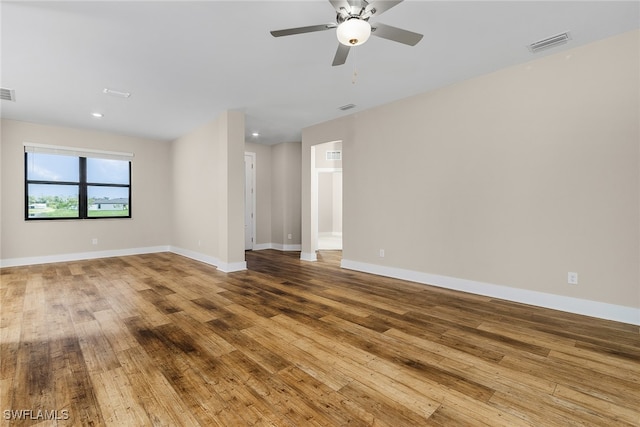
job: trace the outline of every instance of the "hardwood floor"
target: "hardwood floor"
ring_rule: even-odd
[[[275,426],[352,425],[401,426],[503,426],[640,425],[640,336],[638,327],[339,269],[339,252],[321,252],[318,263],[301,262],[298,254],[270,250],[246,253],[249,271],[225,274],[211,267],[174,254],[166,253],[1,269],[0,402],[2,425],[217,426],[271,425]]]

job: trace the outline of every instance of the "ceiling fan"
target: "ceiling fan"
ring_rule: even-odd
[[[416,45],[422,38],[421,34],[379,23],[369,24],[369,18],[380,15],[404,0],[375,0],[370,2],[365,0],[328,0],[337,11],[336,23],[331,23],[271,31],[272,36],[279,37],[305,33],[323,31],[335,28],[339,43],[332,65],[337,66],[345,63],[351,47],[360,45],[367,41],[370,35],[376,36],[397,42],[412,46]]]

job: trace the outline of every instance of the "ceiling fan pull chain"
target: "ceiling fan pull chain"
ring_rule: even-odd
[[[358,72],[357,71],[357,60],[358,56],[357,55],[357,49],[353,49],[355,50],[353,57],[354,67],[354,69],[352,77],[352,84],[355,85],[357,81]]]

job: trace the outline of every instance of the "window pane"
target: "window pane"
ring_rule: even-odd
[[[100,217],[129,216],[129,187],[89,186],[88,186],[88,217]]]
[[[29,218],[48,218],[52,217],[63,218],[79,218],[78,203],[78,197],[79,193],[77,185],[30,184],[28,186]]]
[[[87,183],[93,183],[116,184],[129,184],[129,161],[92,158],[87,158]]]
[[[36,153],[27,153],[27,179],[32,180],[67,182],[79,182],[79,157]]]

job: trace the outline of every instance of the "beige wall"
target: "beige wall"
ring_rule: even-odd
[[[216,265],[223,271],[241,269],[244,261],[244,117],[241,113],[227,112],[218,118],[174,141],[171,145],[171,170],[172,182],[171,189],[174,195],[171,241],[177,252],[198,258]]]
[[[309,163],[311,145],[338,139],[343,140],[344,166],[344,221],[343,258],[357,262],[474,281],[628,307],[640,307],[640,229],[639,32],[632,32],[534,61],[303,130],[303,259],[313,248],[308,228],[311,221]],[[579,272],[579,285],[573,286],[567,284],[567,272]],[[379,249],[385,249],[385,258],[379,257]]]
[[[290,142],[278,144],[272,147],[272,237],[271,242],[276,245],[299,245],[301,241],[301,207],[300,203],[301,187],[300,179],[301,173],[301,142]]]
[[[92,253],[99,256],[171,249],[179,253],[217,265],[223,269],[239,269],[244,262],[244,198],[243,152],[256,152],[257,194],[257,243],[269,247],[273,242],[272,223],[280,228],[279,246],[300,244],[300,143],[283,144],[272,152],[272,146],[244,143],[244,117],[239,113],[230,112],[170,143],[96,132],[3,120],[1,128],[0,218],[0,259],[4,265],[82,258]],[[24,160],[23,145],[24,141],[134,153],[132,172],[132,219],[24,222]],[[272,178],[281,186],[272,198]],[[274,200],[278,207],[276,216],[271,217]],[[99,245],[91,245],[92,238],[98,238]]]
[[[215,163],[220,155],[220,150],[217,137],[221,123],[217,120],[209,123],[172,142],[171,147],[171,170],[172,184],[171,191],[174,195],[171,241],[173,245],[180,248],[205,254],[214,257],[219,257],[218,242],[219,202]]]
[[[169,175],[169,143],[92,131],[49,126],[8,120],[2,120],[0,149],[2,162],[1,167],[1,260],[8,260],[110,251],[146,248],[168,245],[170,239],[171,207],[173,203]],[[131,152],[135,154],[132,163],[132,219],[108,219],[45,221],[24,221],[24,142],[36,143],[112,151]],[[92,238],[98,238],[98,245],[92,245]]]

